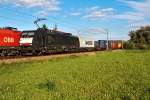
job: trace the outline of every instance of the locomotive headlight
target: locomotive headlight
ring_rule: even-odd
[[[20,45],[23,46],[27,46],[25,47],[32,46],[32,42],[33,38],[21,38],[20,41]]]

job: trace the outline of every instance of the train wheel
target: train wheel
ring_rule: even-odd
[[[1,52],[0,56],[4,57],[6,55],[2,53]]]
[[[32,54],[33,56],[37,56],[39,54],[36,50],[32,50]]]
[[[2,57],[7,55],[5,51],[1,51],[3,52],[0,54],[1,57],[2,55]]]
[[[44,53],[40,52],[36,54],[39,56],[44,55],[42,54]]]

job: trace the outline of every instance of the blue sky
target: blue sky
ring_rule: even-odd
[[[17,27],[19,30],[36,29],[36,27],[33,23],[34,20],[39,17],[42,18],[46,18],[47,20],[40,23],[40,25],[46,23],[49,28],[53,28],[56,23],[57,25],[59,30],[65,31],[67,32],[71,32],[76,35],[78,35],[84,37],[96,39],[106,39],[106,30],[108,30],[110,39],[125,39],[125,40],[129,38],[128,35],[129,31],[132,30],[136,29],[143,25],[149,25],[150,23],[150,0],[0,0],[0,27],[6,26],[10,26]]]

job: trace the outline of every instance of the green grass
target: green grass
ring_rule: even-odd
[[[2,64],[0,66],[0,100],[150,100],[150,51],[121,51],[119,52],[112,52],[98,53],[92,56],[73,56],[61,58],[57,58],[45,61],[37,61],[26,63]]]

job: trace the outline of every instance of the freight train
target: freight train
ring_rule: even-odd
[[[80,37],[75,36],[70,33],[63,32],[56,30],[51,30],[44,28],[38,28],[37,30],[33,30],[19,31],[17,29],[9,27],[5,28],[0,29],[0,56],[13,55],[22,55],[26,54],[39,55],[48,54],[70,52],[90,51],[97,50],[106,50],[107,45],[107,41],[105,40],[101,40],[95,41],[91,39],[84,39]],[[110,49],[121,49],[122,47],[122,42],[120,41],[114,41],[112,40],[108,42],[110,44],[108,44]]]

